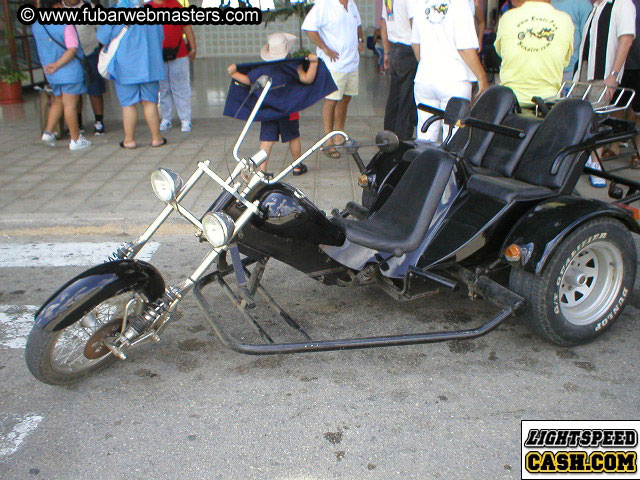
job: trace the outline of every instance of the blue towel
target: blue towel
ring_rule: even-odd
[[[317,74],[315,80],[310,84],[305,84],[299,81],[297,70],[298,65],[308,62],[303,58],[295,58],[268,62],[237,64],[237,70],[241,73],[248,75],[252,83],[263,74],[271,77],[273,81],[271,88],[261,108],[256,117],[255,121],[266,121],[286,118],[293,113],[301,111],[337,90],[336,86],[329,71],[323,61],[319,59]],[[261,92],[259,88],[245,101],[251,88],[232,79],[229,89],[223,114],[238,119],[247,120]]]

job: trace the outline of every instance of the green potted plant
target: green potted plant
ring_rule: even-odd
[[[0,27],[0,104],[18,103],[22,102],[22,81],[27,78],[24,72],[19,69],[16,62],[11,56],[9,52],[8,43],[10,39],[10,32]]]

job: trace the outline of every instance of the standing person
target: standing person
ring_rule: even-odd
[[[524,2],[514,1],[515,8],[508,10],[501,18],[498,26],[495,43],[496,52],[502,59],[500,74],[501,84],[513,90],[521,106],[526,107],[533,107],[532,97],[537,96],[544,98],[556,95],[562,86],[563,70],[570,61],[573,50],[574,27],[569,15],[553,7],[549,0],[529,0]]]
[[[108,67],[108,71],[114,82],[115,89],[123,111],[124,140],[119,143],[122,148],[132,149],[136,148],[135,133],[137,121],[137,104],[142,103],[144,117],[152,136],[152,147],[158,147],[166,144],[166,139],[162,137],[159,129],[160,123],[157,106],[159,87],[159,81],[164,78],[164,69],[162,55],[162,47],[164,35],[162,25],[144,25],[134,24],[129,26],[127,31],[122,37],[118,48]],[[97,33],[98,39],[102,44],[107,45],[119,34],[124,25],[100,25]],[[131,6],[122,2],[119,6]]]
[[[95,118],[94,129],[94,135],[102,135],[105,133],[104,126],[104,101],[103,96],[106,91],[104,78],[99,74],[97,68],[100,49],[100,45],[96,37],[97,25],[83,25],[79,24],[75,26],[79,39],[80,45],[88,62],[90,73],[86,79],[87,85],[87,91]],[[86,4],[83,0],[62,0],[61,6],[68,8],[79,8]],[[82,99],[80,96],[80,107],[78,113],[79,128],[82,128]],[[94,7],[94,3],[86,2],[90,7]]]
[[[335,130],[344,130],[349,102],[353,96],[357,95],[359,78],[358,72],[359,62],[359,55],[364,49],[361,21],[357,6],[353,0],[317,0],[302,24],[302,28],[317,47],[317,56],[322,59],[330,71],[338,90],[325,98],[322,111],[323,125],[325,134]],[[324,149],[324,154],[330,158],[337,158],[341,156],[337,149],[333,148]],[[335,145],[333,138],[327,141],[327,146]]]
[[[478,80],[479,95],[488,88],[488,82],[477,52],[479,46],[470,5],[468,0],[418,0],[411,13],[413,19],[412,30],[412,44],[418,64],[414,88],[415,102],[432,106],[443,110],[451,97],[471,98],[472,81]],[[420,131],[422,124],[431,116],[425,112],[419,111],[417,129],[419,139],[437,142],[442,126],[440,121],[433,124],[425,134]],[[444,127],[443,138],[448,134],[448,127]]]
[[[46,78],[51,87],[55,98],[50,108],[45,128],[41,138],[43,142],[55,147],[56,137],[51,133],[63,114],[69,130],[70,139],[69,150],[79,150],[91,146],[91,142],[84,138],[79,132],[77,110],[79,96],[87,91],[85,85],[83,69],[81,61],[83,54],[80,48],[77,33],[73,25],[45,25],[35,22],[32,26],[32,33],[34,37],[39,58]]]
[[[566,13],[571,17],[574,27],[573,52],[569,63],[564,70],[564,74],[563,81],[571,81],[575,67],[578,60],[579,48],[584,28],[588,17],[592,9],[592,3],[588,0],[551,0],[551,5],[555,8]]]
[[[625,112],[625,117],[628,121],[635,122],[636,127],[640,126],[640,39],[636,36],[629,50],[621,83],[622,87],[633,89],[637,93],[634,97],[630,108]],[[634,169],[640,168],[640,159],[635,151],[631,157],[630,167]],[[636,10],[636,33],[640,28],[640,10],[638,7],[638,0],[633,0]],[[640,145],[640,136],[636,136],[636,145]],[[609,155],[614,155],[612,151]],[[604,152],[602,157],[605,158]]]
[[[486,23],[484,5],[482,0],[469,0],[470,5],[474,19],[474,23],[476,31],[476,34],[478,38],[479,48],[478,52],[482,52],[482,48],[484,33],[486,29]]]
[[[385,69],[389,71],[391,78],[389,92],[385,109],[384,124],[384,129],[392,131],[402,140],[412,139],[416,118],[416,108],[413,91],[413,84],[418,64],[412,48],[410,13],[410,3],[414,0],[384,0],[383,5],[381,23],[381,30],[385,54]]]
[[[173,107],[175,103],[178,116],[181,121],[181,132],[191,132],[192,124],[191,97],[190,68],[189,61],[196,59],[196,41],[191,25],[164,25],[164,32],[163,53],[165,78],[159,83],[159,112],[161,117],[160,130],[165,131],[171,129],[172,124]],[[151,6],[157,8],[184,8],[177,0],[152,0]]]
[[[284,143],[288,143],[293,162],[301,156],[301,147],[299,127],[299,113],[296,112],[284,118],[262,121],[260,132],[260,149],[267,153],[267,158],[260,166],[261,170],[266,171],[269,158],[274,143],[280,139]],[[267,63],[252,69],[247,73],[238,72],[236,65],[232,63],[227,69],[229,75],[235,80],[243,84],[248,85],[255,83],[258,78],[265,74],[270,76],[275,85],[285,84],[287,79],[287,73],[276,70]],[[261,50],[261,58],[267,62],[284,59],[288,56],[291,46],[296,39],[294,35],[287,33],[275,33],[268,36],[268,42]],[[301,83],[310,84],[315,80],[318,68],[318,57],[311,53],[307,59],[310,63],[306,71],[301,64],[297,68],[297,78]],[[293,168],[293,176],[304,174],[309,169],[302,163]]]
[[[608,102],[621,80],[627,56],[636,33],[636,8],[631,0],[596,0],[592,11],[587,20],[580,47],[580,52],[574,74],[574,80],[593,83],[597,85],[609,87],[606,92],[605,100]],[[606,187],[606,181],[602,178],[590,175],[590,179],[592,186],[600,188]],[[598,170],[602,169],[599,162],[592,157],[587,162],[586,166]]]

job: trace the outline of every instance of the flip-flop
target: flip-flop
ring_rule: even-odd
[[[341,156],[340,152],[336,149],[332,147],[329,147],[325,149],[324,148],[323,152],[325,156],[332,159],[336,159],[341,158]]]
[[[303,174],[307,172],[308,170],[307,166],[302,163],[293,168],[292,174],[295,176],[298,176]]]
[[[137,147],[137,145],[133,146],[134,147],[129,147],[125,146],[124,141],[121,141],[119,144],[120,147],[124,149],[136,149]]]
[[[157,145],[150,145],[154,148],[156,148],[161,147],[167,144],[167,139],[163,137],[163,142]]]
[[[640,169],[640,157],[637,155],[639,154],[633,154],[632,158],[631,156],[630,167],[632,169]]]

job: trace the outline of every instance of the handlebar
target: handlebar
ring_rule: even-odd
[[[232,153],[235,159],[238,163],[242,163],[242,160],[239,156],[239,149],[244,140],[249,129],[272,85],[272,78],[266,75],[263,75],[254,82],[248,95],[250,95],[259,87],[263,87],[263,89],[247,120],[239,137],[234,146]]]

